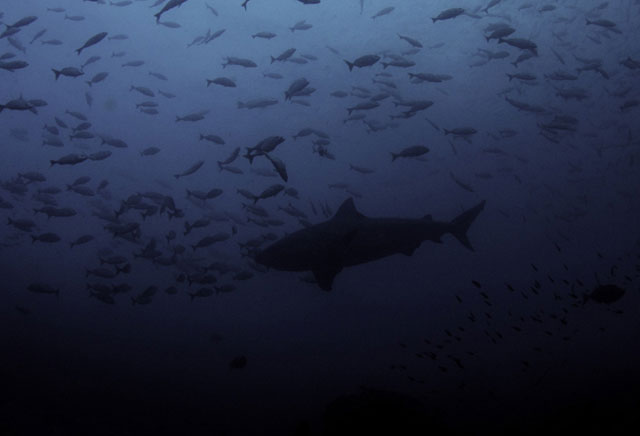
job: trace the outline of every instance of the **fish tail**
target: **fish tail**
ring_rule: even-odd
[[[396,160],[399,156],[397,153],[390,152],[392,153],[390,153],[392,157],[392,162]]]
[[[57,81],[61,73],[60,72],[60,71],[53,69],[51,70],[53,71],[55,75],[55,78]]]
[[[444,134],[447,135],[451,133],[451,131],[446,129],[442,129],[444,130]]]
[[[479,214],[484,208],[486,201],[484,200],[475,206],[460,214],[449,223],[449,232],[461,243],[467,248],[472,251],[474,250],[467,236],[467,232],[469,228]]]
[[[352,71],[354,64],[346,60],[343,61],[348,65],[349,69],[349,71]]]
[[[272,56],[271,57],[271,63],[274,63],[276,59]]]
[[[79,56],[82,50],[82,48],[77,49],[74,51],[76,51]]]
[[[92,86],[92,82],[90,81],[86,81],[87,84],[91,87]]]

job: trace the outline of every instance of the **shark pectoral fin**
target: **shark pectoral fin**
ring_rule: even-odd
[[[332,289],[332,284],[335,277],[342,269],[342,266],[331,266],[327,265],[321,269],[315,269],[312,271],[317,283],[322,290],[329,291]]]

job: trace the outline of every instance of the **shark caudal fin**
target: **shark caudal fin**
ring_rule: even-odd
[[[449,233],[450,233],[462,244],[467,248],[472,251],[474,250],[467,236],[467,232],[472,223],[484,208],[486,202],[484,199],[482,202],[462,213],[449,223],[450,227]]]

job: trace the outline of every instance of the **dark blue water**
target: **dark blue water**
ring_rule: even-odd
[[[639,93],[638,1],[441,1],[323,0],[314,5],[294,0],[187,1],[154,17],[172,2],[135,1],[117,2],[27,0],[1,3],[0,184],[1,357],[0,434],[173,434],[216,435],[357,434],[382,430],[395,434],[413,434],[529,433],[586,427],[610,432],[637,423],[640,308]],[[311,238],[287,247],[301,257],[326,243],[322,266],[341,267],[346,252],[362,242],[364,227],[339,228],[334,243],[312,226],[329,220],[348,197],[365,217],[394,217],[445,223],[484,200],[485,208],[467,229],[472,252],[446,232],[438,243],[417,238],[413,255],[396,254],[340,270],[327,292],[315,283],[312,272],[277,271],[252,259],[276,241],[304,228]],[[247,152],[267,137],[281,137],[273,150]],[[426,149],[391,159],[416,144]],[[398,235],[381,239],[384,246],[398,245]],[[239,157],[221,164],[239,148]],[[498,29],[503,37],[486,40]]]

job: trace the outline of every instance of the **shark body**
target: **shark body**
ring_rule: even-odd
[[[255,261],[270,268],[285,271],[311,271],[322,290],[331,290],[334,279],[339,272],[346,267],[369,262],[388,256],[399,253],[409,256],[426,240],[440,243],[443,235],[447,233],[451,234],[469,249],[473,249],[467,237],[467,230],[485,206],[485,200],[462,213],[451,221],[445,222],[434,221],[430,214],[418,219],[402,218],[372,218],[364,215],[356,210],[352,197],[344,201],[334,216],[329,220],[295,232],[275,242],[255,256]]]

